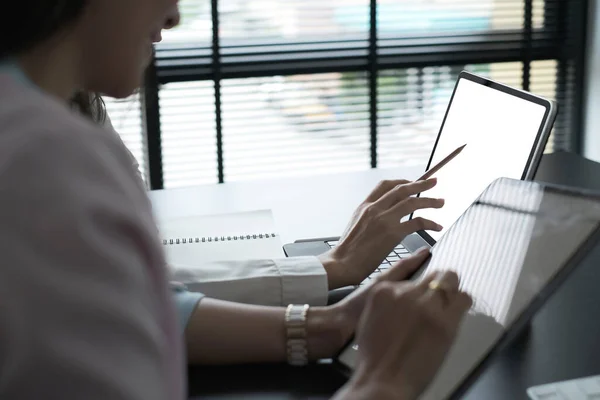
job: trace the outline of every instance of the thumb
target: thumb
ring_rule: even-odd
[[[429,248],[421,248],[421,249],[411,255],[411,256],[396,263],[385,273],[381,275],[381,281],[402,281],[407,279],[422,266],[431,254]]]

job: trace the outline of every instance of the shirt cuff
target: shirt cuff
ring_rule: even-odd
[[[316,257],[292,257],[290,258],[280,259],[274,260],[281,276],[282,288],[282,305],[293,304],[308,304],[312,306],[323,306],[327,305],[328,297],[328,282],[326,270]]]
[[[184,333],[189,321],[197,305],[204,296],[203,294],[195,292],[190,292],[182,286],[172,286],[172,290],[174,297],[180,329],[182,334]]]

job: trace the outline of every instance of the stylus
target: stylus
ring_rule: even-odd
[[[438,171],[450,161],[463,151],[462,150],[466,147],[466,143],[455,150],[436,165],[419,178],[416,180],[419,181],[429,179],[430,177]]]

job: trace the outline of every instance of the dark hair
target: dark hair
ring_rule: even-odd
[[[87,6],[88,0],[22,0],[10,2],[11,16],[2,19],[0,26],[0,59],[17,55],[27,51],[66,28],[77,20]],[[8,14],[8,9],[4,9],[4,13]]]
[[[73,108],[97,123],[101,125],[105,123],[107,115],[104,102],[102,98],[99,94],[85,91],[80,91],[72,97],[70,103]]]
[[[15,56],[27,51],[66,28],[77,20],[87,6],[88,0],[22,0],[11,3],[10,7],[15,18],[4,18],[0,26],[0,59]],[[107,119],[103,99],[97,94],[86,92],[79,92],[71,100],[71,106],[97,122],[102,123]]]

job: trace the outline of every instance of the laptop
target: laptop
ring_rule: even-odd
[[[422,247],[433,246],[445,231],[493,180],[502,177],[527,180],[532,180],[537,170],[557,114],[557,105],[553,101],[522,91],[468,72],[463,71],[459,75],[427,165],[428,170],[461,145],[467,144],[466,149],[434,175],[439,179],[435,188],[425,193],[427,197],[444,198],[446,202],[442,209],[417,210],[410,218],[423,217],[441,224],[445,229],[441,232],[420,232],[407,236],[402,243],[393,250],[379,268],[360,285],[368,284],[372,278],[403,258]],[[339,237],[301,240],[283,246],[287,257],[297,256],[318,255],[329,250],[337,244]],[[344,296],[356,287],[346,287],[330,293],[330,302]]]
[[[452,267],[461,276],[461,289],[471,294],[474,301],[472,309],[465,316],[455,341],[435,378],[420,398],[424,400],[456,399],[462,397],[495,356],[521,333],[538,310],[596,246],[600,239],[600,194],[535,182],[502,178],[493,182],[433,247],[428,261],[411,279],[418,280],[431,273]],[[354,337],[334,359],[334,366],[347,376],[356,368],[358,349]]]

